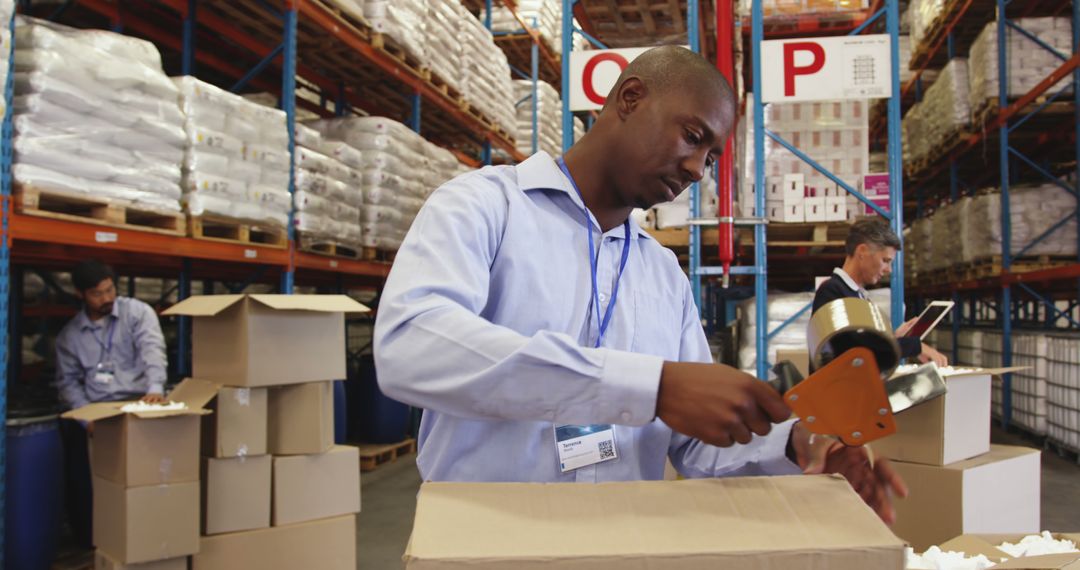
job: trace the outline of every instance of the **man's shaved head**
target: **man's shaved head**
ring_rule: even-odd
[[[690,89],[704,95],[712,95],[724,100],[725,104],[734,104],[734,95],[731,86],[717,68],[700,55],[680,46],[660,46],[646,51],[628,64],[614,84],[611,93],[617,92],[619,87],[629,78],[636,77],[642,81],[652,96],[660,96],[675,88],[683,90]],[[604,111],[610,105],[605,102]]]

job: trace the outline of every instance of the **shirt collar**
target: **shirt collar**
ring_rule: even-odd
[[[554,159],[544,151],[539,151],[516,166],[518,184],[522,191],[541,190],[556,190],[567,194],[577,207],[584,208],[583,200],[574,189],[570,181],[564,174]],[[631,216],[629,222],[631,233],[637,237],[653,239]],[[618,237],[622,236],[622,229],[618,230]]]
[[[103,323],[104,319],[96,323],[89,318],[86,311],[85,306],[83,306],[79,311],[76,317],[77,322],[81,330],[84,330],[88,328],[98,328],[99,323]],[[111,313],[107,316],[115,319],[119,319],[119,296],[116,301],[114,301]]]
[[[856,284],[850,275],[845,272],[842,268],[838,267],[834,269],[833,274],[839,276],[848,288],[854,291],[865,294],[866,290]]]

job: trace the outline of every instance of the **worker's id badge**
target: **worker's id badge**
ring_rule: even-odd
[[[115,377],[115,365],[111,362],[102,362],[98,363],[94,372],[94,382],[103,385],[111,384]]]
[[[554,427],[555,441],[559,457],[561,471],[565,473],[586,466],[617,459],[615,436],[613,428],[610,424],[595,424],[591,425],[563,425]]]

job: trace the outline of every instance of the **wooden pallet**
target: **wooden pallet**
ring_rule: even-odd
[[[412,70],[420,77],[424,79],[426,67],[423,62],[414,56],[392,38],[381,33],[376,32],[371,35],[371,42],[373,47],[396,60]]]
[[[366,472],[374,470],[382,465],[396,461],[398,458],[416,451],[416,440],[410,438],[398,443],[386,445],[368,444],[359,444],[360,468],[362,472]]]
[[[281,249],[287,248],[288,242],[287,231],[283,228],[270,227],[249,221],[232,219],[221,217],[205,216],[191,216],[189,221],[190,231],[190,237],[202,240],[251,245]]]
[[[362,248],[356,246],[316,237],[301,234],[298,237],[298,248],[302,251],[328,256],[356,259],[362,256]]]
[[[15,210],[21,214],[40,217],[169,235],[183,236],[186,232],[185,216],[180,212],[163,212],[120,201],[108,201],[90,196],[78,196],[25,186],[19,186],[14,189]]]
[[[973,124],[978,128],[983,128],[998,115],[999,109],[998,98],[988,98],[976,108],[972,110]],[[1069,101],[1056,101],[1047,105],[1038,112],[1041,117],[1073,114],[1073,103]],[[1044,95],[1037,98],[1030,104],[1025,107],[1014,117],[1026,115],[1045,103],[1047,97]],[[1013,103],[1019,98],[1011,98],[1009,104]]]
[[[922,173],[949,155],[966,140],[970,134],[967,126],[950,131],[943,140],[932,148],[926,155],[917,160],[910,161],[905,165],[905,169],[908,176],[915,178]]]
[[[1003,260],[1001,256],[991,256],[993,257],[956,265],[948,270],[949,282],[968,281],[996,277],[1003,273]],[[1013,260],[1010,266],[1010,273],[1024,273],[1075,264],[1075,258],[1067,256],[1055,256],[1044,255],[1021,258]]]
[[[362,250],[360,258],[365,261],[377,261],[391,263],[393,262],[396,256],[396,251],[365,247]]]
[[[464,100],[462,93],[457,89],[449,85],[445,81],[440,75],[435,73],[430,70],[427,70],[427,81],[436,89],[461,106]]]

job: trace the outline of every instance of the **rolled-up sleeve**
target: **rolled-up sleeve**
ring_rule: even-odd
[[[685,477],[694,478],[741,476],[798,474],[802,471],[785,456],[794,419],[775,425],[766,437],[754,435],[750,443],[722,448],[673,432],[668,456],[676,470]],[[680,362],[713,362],[712,355],[702,327],[698,311],[687,282],[684,298],[682,341],[680,349]]]
[[[153,308],[146,304],[140,302],[135,304],[138,312],[133,322],[132,334],[138,357],[142,364],[145,376],[148,382],[147,393],[162,394],[167,378],[167,365],[166,348],[163,335],[158,317]]]
[[[662,358],[599,348],[583,348],[568,334],[544,331],[528,336],[492,323],[480,316],[488,300],[491,270],[508,216],[508,200],[498,183],[481,175],[466,175],[438,189],[421,210],[398,253],[378,307],[374,344],[380,387],[390,398],[463,418],[553,422],[577,424],[602,423],[643,426],[654,418]]]

